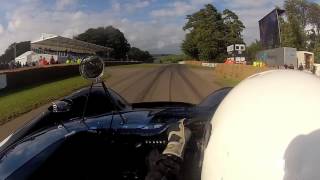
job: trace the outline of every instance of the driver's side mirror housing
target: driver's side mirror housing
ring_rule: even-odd
[[[52,102],[52,106],[48,109],[52,112],[55,113],[61,113],[70,112],[72,107],[72,101],[70,100],[66,101],[58,101]]]

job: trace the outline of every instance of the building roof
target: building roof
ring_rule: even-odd
[[[297,51],[297,53],[300,53],[313,55],[314,53],[313,52],[305,51]]]
[[[33,41],[31,42],[31,46],[32,48],[43,49],[49,49],[55,51],[69,51],[77,53],[86,53],[93,54],[100,51],[111,51],[112,49],[110,48],[94,44],[78,40],[64,37],[56,35],[50,34],[42,34],[41,38],[39,40]]]

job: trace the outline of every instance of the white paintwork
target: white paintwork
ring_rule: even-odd
[[[12,134],[9,135],[9,136],[2,141],[0,143],[0,148],[2,146],[11,138]]]
[[[234,51],[234,45],[231,45],[227,46],[227,52],[231,52]]]
[[[315,75],[320,76],[320,64],[312,64],[315,66],[316,70],[315,71]]]
[[[7,81],[6,74],[0,74],[0,89],[2,89],[6,87],[7,85]]]
[[[46,33],[41,33],[41,37],[38,39],[31,42],[31,43],[35,43],[40,42],[44,40],[55,38],[59,37],[58,36],[58,35]]]
[[[36,54],[32,51],[28,51],[15,58],[15,62],[20,62],[21,65],[30,64],[32,61],[32,56],[33,56]]]
[[[320,121],[318,116],[320,101],[320,79],[314,75],[302,72],[289,70],[278,70],[265,72],[249,77],[234,88],[227,96],[220,105],[211,121],[213,128],[208,146],[205,152],[202,173],[202,180],[316,180],[320,179]]]
[[[227,46],[227,52],[237,51],[242,52],[244,52],[246,48],[245,49],[245,44],[235,44]]]

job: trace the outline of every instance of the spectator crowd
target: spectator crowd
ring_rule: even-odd
[[[46,56],[40,56],[38,60],[29,63],[21,64],[21,62],[19,61],[11,61],[8,63],[0,63],[0,70],[16,69],[18,68],[27,67],[40,66],[44,66],[58,64],[80,64],[81,62],[85,57],[75,56],[67,56],[66,58],[56,59],[52,56],[49,58],[44,57]]]

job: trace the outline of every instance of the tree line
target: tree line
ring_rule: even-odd
[[[237,15],[237,14],[228,9],[226,9],[220,12],[211,4],[207,4],[205,7],[190,15],[187,15],[187,21],[183,29],[186,33],[185,38],[181,46],[183,52],[194,59],[218,62],[223,62],[227,56],[226,47],[233,44],[240,43],[244,43],[242,33],[245,27]],[[306,0],[285,0],[283,7],[285,9],[286,15],[279,18],[281,38],[281,47],[293,47],[298,49],[296,50],[306,50],[314,53],[316,61],[320,62],[320,4]],[[262,50],[261,42],[257,40],[248,45],[247,48],[246,53],[249,60],[253,61],[257,52]]]
[[[285,16],[279,18],[280,25],[281,47],[293,47],[298,49],[296,50],[304,50],[308,51],[313,52],[315,56],[315,59],[319,64],[320,60],[320,5],[314,2],[309,1],[305,0],[285,0],[284,3]],[[256,53],[262,49],[260,41],[256,40],[247,47],[247,51],[249,59],[254,59]]]
[[[15,54],[16,56],[17,57],[24,53],[28,51],[30,51],[31,47],[30,41],[22,41],[24,42],[14,43],[10,44],[3,54],[0,57],[0,64],[6,64],[14,59]]]
[[[131,46],[121,31],[111,26],[103,27],[91,28],[73,38],[76,39],[95,44],[103,46],[112,48],[114,50],[108,55],[104,52],[98,52],[99,55],[104,56],[109,56],[109,58],[126,60],[127,59],[148,62],[152,62],[153,58],[148,51],[144,51],[136,47],[131,47]],[[31,50],[31,45],[30,41],[22,41],[24,42],[13,43],[10,45],[8,47],[5,51],[0,57],[0,64],[6,64],[14,59],[15,55],[17,57],[24,53]]]
[[[219,12],[212,4],[208,4],[203,8],[191,15],[187,15],[187,21],[182,30],[186,31],[185,39],[182,43],[181,48],[184,53],[189,56],[193,58],[198,60],[202,60],[218,62],[223,62],[227,56],[227,46],[234,44],[244,44],[242,33],[245,27],[241,20],[239,18],[236,13],[228,9],[226,9],[221,12]]]
[[[136,47],[131,47],[131,46],[122,32],[118,29],[117,29],[112,26],[109,26],[105,27],[91,28],[80,34],[74,37],[76,39],[95,44],[107,47],[113,48],[109,56],[112,58],[117,59],[128,59],[141,61],[148,62],[152,62],[153,58],[152,57],[148,51],[144,51]],[[99,55],[106,56],[106,54],[105,54],[101,54]]]
[[[281,45],[287,47],[294,47],[300,50],[306,50],[314,52],[316,60],[320,60],[320,7],[317,3],[305,0],[286,0],[284,3],[284,7],[286,11],[286,19],[281,17]]]

